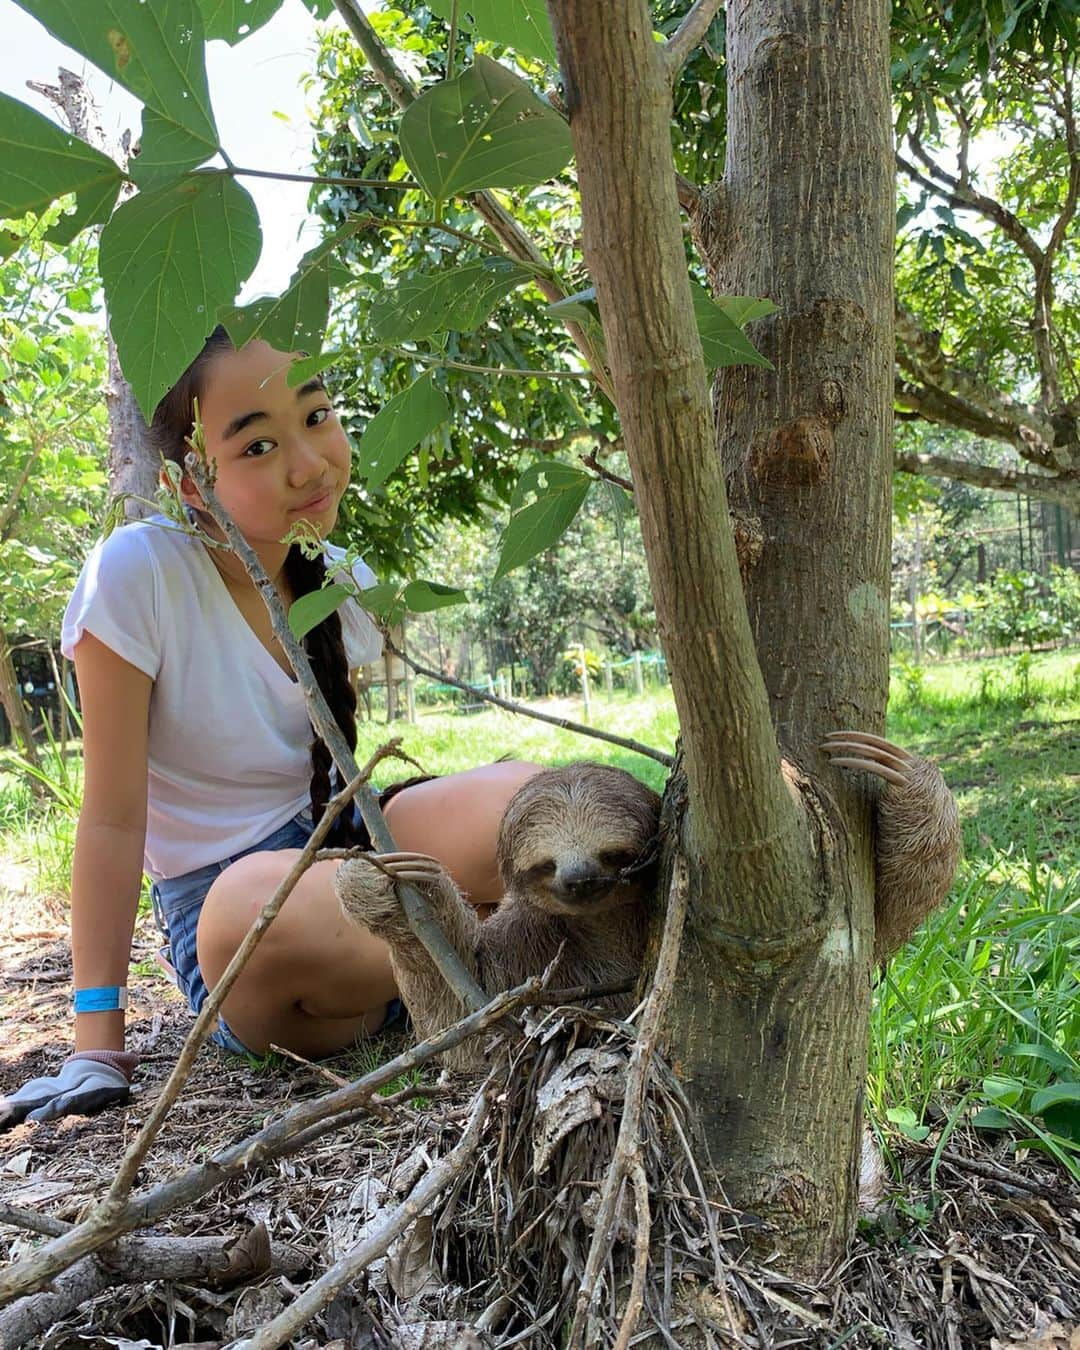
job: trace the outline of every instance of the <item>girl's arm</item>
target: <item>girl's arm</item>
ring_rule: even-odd
[[[72,879],[71,920],[75,989],[126,985],[133,931],[141,883],[147,808],[148,722],[152,680],[89,633],[85,633],[73,652],[82,707],[85,772],[84,797],[77,830]],[[124,1048],[124,1011],[77,1014],[75,1051]]]

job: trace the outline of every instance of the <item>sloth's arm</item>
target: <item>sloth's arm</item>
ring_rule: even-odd
[[[474,978],[478,974],[476,952],[480,924],[473,907],[465,902],[451,878],[436,860],[420,853],[379,854],[377,866],[364,858],[344,861],[336,874],[335,889],[345,915],[388,943],[399,992],[422,1038],[458,1020],[463,1013],[456,995],[451,991],[423,945],[413,933],[395,891],[396,880],[410,881],[422,889],[442,930]]]
[[[953,880],[961,854],[961,829],[956,803],[935,764],[868,733],[843,731],[831,734],[822,747],[838,766],[873,774],[885,782],[877,806],[875,934],[874,962],[881,965],[906,943],[923,919],[941,904]]]

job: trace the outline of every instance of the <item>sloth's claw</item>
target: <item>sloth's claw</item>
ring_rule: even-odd
[[[892,784],[902,787],[908,783],[910,771],[916,762],[915,756],[883,738],[867,733],[845,730],[829,734],[819,749],[833,757],[830,762],[840,767],[875,775]]]

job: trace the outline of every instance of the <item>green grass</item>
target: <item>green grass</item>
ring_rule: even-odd
[[[937,759],[959,801],[967,854],[948,902],[893,962],[875,991],[867,1098],[875,1121],[919,1138],[944,1121],[944,1138],[961,1119],[1051,1153],[1080,1179],[1080,726],[1080,650],[1043,655],[894,670],[887,732],[895,741]],[[587,756],[618,764],[662,788],[663,766],[624,750],[496,710],[469,715],[424,715],[416,725],[364,723],[359,734],[358,760],[394,735],[431,773],[447,773],[509,755],[553,764]],[[66,890],[78,797],[77,761],[61,770],[54,752],[47,769],[54,787],[45,806],[34,799],[25,774],[13,760],[0,758],[0,825],[3,851],[33,864],[41,889]],[[678,727],[669,689],[637,699],[623,692],[594,700],[593,725],[672,751]],[[414,771],[388,762],[376,775],[383,784]]]

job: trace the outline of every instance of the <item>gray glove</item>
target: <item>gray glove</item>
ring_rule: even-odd
[[[139,1058],[135,1053],[124,1051],[88,1051],[69,1056],[55,1076],[44,1076],[32,1079],[11,1095],[0,1099],[0,1130],[26,1120],[49,1121],[68,1114],[90,1115],[112,1105],[126,1103],[130,1094],[130,1082]]]

